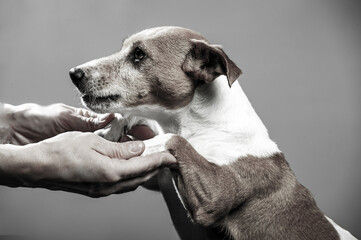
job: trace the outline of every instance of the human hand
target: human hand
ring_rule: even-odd
[[[114,114],[99,114],[80,108],[76,108],[62,104],[54,104],[47,106],[42,106],[35,104],[24,104],[17,106],[13,106],[8,104],[4,104],[9,113],[7,119],[12,130],[11,143],[19,145],[25,145],[29,143],[34,143],[57,135],[67,131],[74,131],[91,132],[104,127],[114,118]]]
[[[139,140],[147,140],[152,138],[155,137],[155,134],[152,129],[151,130],[148,126],[142,125],[136,125],[127,133],[133,138]],[[148,190],[159,191],[160,189],[158,185],[158,182],[157,177],[158,179],[158,174],[156,174],[141,185]],[[122,139],[124,141],[132,141],[132,140],[128,135],[124,135]]]
[[[68,132],[35,144],[30,144],[26,146],[18,147],[17,154],[17,160],[21,159],[21,167],[10,167],[11,173],[23,182],[24,186],[33,187],[40,187],[55,190],[61,190],[78,193],[92,197],[100,197],[109,195],[115,193],[121,193],[134,190],[142,184],[158,173],[160,167],[164,166],[168,166],[176,164],[175,158],[169,153],[157,153],[144,157],[139,155],[144,151],[144,144],[140,141],[121,143],[110,142],[92,133]]]

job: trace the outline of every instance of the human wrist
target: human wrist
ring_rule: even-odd
[[[28,187],[32,186],[32,183],[36,181],[41,179],[41,175],[43,164],[41,153],[35,146],[35,144],[31,144],[24,146],[20,146],[9,144],[0,145],[0,184],[9,186],[14,187]]]
[[[19,146],[17,146],[9,144],[3,144],[1,145],[0,146],[0,184],[12,187],[19,187],[23,185],[23,183],[19,177],[17,173],[21,160],[18,155],[18,150]]]

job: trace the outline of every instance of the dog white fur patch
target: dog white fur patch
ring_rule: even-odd
[[[143,153],[142,152],[142,156],[146,156],[155,153],[167,151],[166,145],[167,141],[171,139],[171,138],[176,135],[170,133],[159,135],[158,135],[151,139],[147,140],[144,141],[145,147],[145,149]]]
[[[120,140],[123,135],[124,129],[125,124],[126,126],[126,119],[122,117],[122,115],[117,113],[116,115],[115,113],[115,117],[105,128],[95,131],[96,134],[110,141],[117,142]]]
[[[340,237],[341,240],[357,240],[357,238],[356,238],[348,231],[344,229],[337,224],[331,219],[329,217],[325,216],[328,221],[332,224],[338,233]]]

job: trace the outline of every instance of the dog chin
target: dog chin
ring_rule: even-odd
[[[113,109],[119,108],[120,102],[119,104],[119,100],[120,96],[116,95],[113,95],[105,97],[97,97],[86,95],[85,95],[81,97],[82,104],[91,110],[98,113],[104,113],[113,112]]]

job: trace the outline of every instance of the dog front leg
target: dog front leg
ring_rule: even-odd
[[[180,238],[180,239],[191,240],[196,240],[200,239],[205,240],[212,240],[225,239],[223,232],[218,231],[221,229],[208,227],[208,228],[203,227],[200,225],[193,222],[189,216],[181,201],[179,197],[175,186],[173,182],[173,177],[170,168],[163,168],[158,175],[158,184],[161,192],[169,210],[172,221],[175,228]]]
[[[178,136],[174,136],[167,141],[166,146],[169,152],[175,156],[179,164],[178,176],[174,179],[176,184],[184,205],[193,220],[197,223],[205,227],[222,225],[222,219],[234,208],[237,203],[236,197],[239,190],[235,180],[235,175],[231,168],[222,165],[222,167],[208,161],[193,148],[188,141]]]

